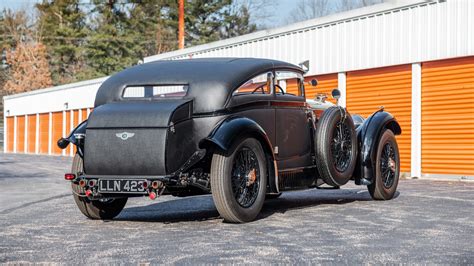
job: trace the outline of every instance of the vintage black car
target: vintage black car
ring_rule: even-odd
[[[91,219],[111,219],[119,214],[126,204],[128,197],[147,196],[153,199],[166,192],[177,197],[211,193],[217,209],[225,221],[240,223],[255,220],[266,198],[279,196],[283,191],[317,187],[338,187],[353,179],[357,185],[366,185],[372,197],[378,200],[388,200],[394,196],[399,179],[400,161],[396,137],[402,131],[396,119],[382,108],[366,119],[349,113],[345,108],[326,102],[323,95],[312,101],[306,101],[304,73],[300,67],[276,60],[245,58],[210,58],[152,62],[132,67],[112,76],[103,83],[97,92],[94,109],[89,118],[72,131],[69,137],[58,140],[58,147],[65,148],[71,143],[78,147],[71,172],[64,177],[71,181],[75,200],[81,212]],[[334,90],[334,97],[338,99],[338,90]]]

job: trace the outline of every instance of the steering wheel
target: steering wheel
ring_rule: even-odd
[[[265,93],[264,88],[265,85],[266,87],[266,84],[263,85],[261,85],[252,91],[251,94],[254,94],[257,90],[261,90],[263,95]]]
[[[285,94],[285,93],[281,86],[277,84],[276,83],[275,88],[276,88],[280,90],[283,95]]]

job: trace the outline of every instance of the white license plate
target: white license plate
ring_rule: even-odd
[[[128,180],[122,179],[118,180],[108,179],[102,179],[104,180],[99,180],[99,193],[145,193],[146,191],[145,187],[142,184],[147,181],[143,180]]]

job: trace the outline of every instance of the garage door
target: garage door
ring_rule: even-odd
[[[423,63],[422,66],[422,174],[438,174],[474,176],[474,57]]]
[[[366,117],[376,111],[380,106],[384,106],[385,110],[393,114],[401,125],[402,131],[402,135],[396,137],[399,146],[401,159],[401,172],[411,172],[411,74],[411,65],[398,66],[358,71],[347,73],[346,102],[348,109],[351,113],[358,113]]]
[[[28,115],[27,117],[28,121],[27,137],[28,139],[27,144],[28,142],[27,152],[30,153],[35,153],[36,149],[36,114],[32,115]]]
[[[49,113],[43,113],[39,115],[39,143],[39,153],[44,154],[48,154],[49,128]]]
[[[58,155],[62,154],[62,150],[57,146],[57,140],[59,140],[63,135],[63,113],[61,112],[56,112],[52,113],[52,136],[51,140],[52,154]]]
[[[14,117],[8,117],[6,118],[7,128],[7,132],[5,132],[7,136],[7,142],[6,151],[9,152],[13,152],[14,148]]]
[[[311,76],[305,77],[305,90],[306,98],[309,99],[315,99],[316,95],[319,93],[323,93],[327,94],[328,98],[328,100],[334,103],[336,101],[331,98],[331,94],[332,90],[338,87],[338,78],[337,74],[326,74],[328,75]],[[309,82],[314,78],[318,80],[318,84],[317,86],[313,86],[306,84]]]
[[[23,116],[17,116],[17,130],[16,134],[17,134],[16,148],[16,152],[19,153],[24,153],[25,151],[25,117]]]

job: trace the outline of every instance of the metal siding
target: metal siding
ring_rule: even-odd
[[[474,57],[463,58],[424,63],[422,65],[422,174],[441,174],[474,176]]]
[[[394,115],[400,124],[402,129],[402,134],[396,138],[399,146],[401,161],[401,172],[411,172],[411,69],[411,65],[403,65],[399,66],[351,72],[347,73],[346,96],[346,105],[349,111],[353,114],[357,113],[365,117],[369,116],[381,106],[384,106],[386,111]]]
[[[39,153],[42,154],[48,154],[48,150],[49,132],[49,113],[43,113],[39,115]]]
[[[177,59],[190,56],[199,57],[227,57],[231,56],[248,57],[263,57],[286,61],[297,64],[305,60],[310,60],[310,69],[307,75],[318,75],[330,73],[343,72],[405,64],[471,55],[473,54],[474,30],[472,20],[474,13],[474,1],[460,0],[419,2],[401,4],[387,3],[373,6],[372,9],[361,9],[269,30],[162,54],[145,58],[146,62],[164,59]]]
[[[16,141],[16,149],[17,153],[24,153],[25,149],[25,117],[23,116],[18,116],[17,119],[17,128],[16,132],[17,136]]]
[[[35,153],[36,149],[36,114],[32,114],[34,115],[29,115],[27,116],[28,122],[27,136],[28,140],[28,145],[27,152],[30,153]]]
[[[63,129],[63,113],[61,112],[56,112],[52,113],[52,132],[51,145],[52,149],[51,150],[52,154],[58,155],[62,154],[62,150],[57,146],[57,140],[61,138],[63,134],[62,135]]]

